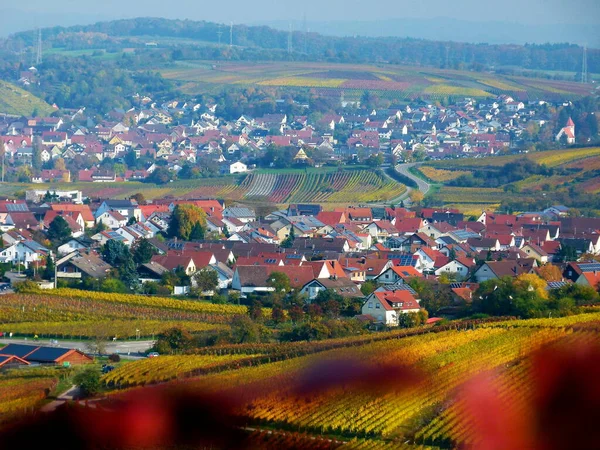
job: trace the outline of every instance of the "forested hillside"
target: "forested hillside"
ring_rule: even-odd
[[[529,45],[493,45],[452,42],[441,42],[404,38],[374,38],[356,37],[348,38],[324,36],[316,33],[294,32],[292,39],[292,53],[288,54],[288,33],[263,26],[234,25],[233,30],[233,47],[224,46],[217,48],[213,45],[219,42],[229,43],[229,28],[212,22],[150,18],[138,18],[99,23],[87,26],[59,27],[43,30],[46,45],[70,49],[140,46],[153,39],[158,40],[158,45],[165,45],[165,39],[175,39],[195,42],[194,46],[181,55],[189,59],[277,60],[286,59],[338,62],[388,62],[397,64],[421,65],[460,69],[471,68],[476,70],[485,68],[514,67],[537,70],[572,71],[581,66],[583,49],[577,45],[563,44]],[[590,49],[588,53],[588,70],[592,73],[600,73],[600,50]],[[30,46],[36,37],[31,31],[14,35],[12,39]]]

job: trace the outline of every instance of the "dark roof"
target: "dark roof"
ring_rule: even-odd
[[[65,348],[49,347],[40,347],[24,359],[28,360],[27,361],[46,362],[50,363],[55,361],[61,357],[72,351],[72,349]]]
[[[136,207],[137,205],[136,201],[130,200],[124,200],[106,199],[108,200],[104,200],[104,202],[108,207],[113,208],[129,208]]]
[[[309,216],[317,216],[322,210],[321,205],[301,204],[290,204],[288,210],[288,215],[293,216],[302,216],[300,215]]]
[[[10,355],[22,358],[29,362],[51,363],[62,357],[68,353],[73,351],[73,349],[56,347],[44,347],[32,345],[18,344],[9,344],[1,350],[2,355]]]
[[[34,351],[39,346],[35,346],[20,344],[9,344],[2,349],[2,355],[11,355],[16,356],[22,358],[27,355]]]

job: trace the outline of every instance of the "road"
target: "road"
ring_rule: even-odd
[[[431,185],[422,179],[410,173],[409,169],[413,167],[417,166],[421,163],[408,163],[406,164],[400,164],[396,166],[396,171],[401,174],[411,179],[417,183],[419,191],[421,191],[425,196],[431,187]]]
[[[106,354],[111,354],[116,353],[122,355],[138,356],[153,346],[154,341],[150,340],[132,340],[130,341],[108,341],[106,344]],[[69,348],[74,348],[86,352],[87,350],[86,345],[88,341],[59,340],[57,344],[53,344],[51,340],[47,339],[39,339],[35,340],[30,338],[29,339],[21,338],[0,338],[0,343],[4,344],[8,344],[12,343],[17,344],[23,344],[60,347]]]

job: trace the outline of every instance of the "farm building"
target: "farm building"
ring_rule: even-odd
[[[16,344],[9,344],[1,350],[3,356],[14,356],[29,363],[49,364],[60,365],[67,363],[74,365],[91,363],[93,358],[76,349],[72,349],[55,347],[45,347],[32,345]]]
[[[0,369],[7,369],[25,365],[29,365],[29,363],[23,359],[17,356],[13,355],[7,355],[0,353]]]

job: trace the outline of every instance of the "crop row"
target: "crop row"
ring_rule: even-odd
[[[93,301],[78,298],[25,294],[11,294],[3,296],[0,312],[0,323],[52,321],[52,322],[65,321],[121,319],[138,320],[168,320],[172,321],[181,320],[194,321],[210,323],[229,323],[231,314],[212,314],[173,309],[167,309],[150,306],[135,305],[124,303],[109,302],[98,300]]]
[[[38,290],[31,293],[40,294],[41,298],[46,296],[72,298],[91,301],[97,300],[105,302],[123,303],[126,304],[193,312],[223,314],[246,314],[247,307],[232,305],[220,305],[204,302],[162,297],[153,297],[131,294],[107,293],[66,288],[62,288],[45,291],[41,295]],[[264,311],[270,313],[270,309]]]
[[[104,338],[115,337],[119,339],[125,339],[137,337],[147,338],[152,337],[169,329],[179,327],[191,332],[196,332],[220,329],[223,325],[209,324],[198,322],[180,321],[138,320],[93,320],[91,321],[35,322],[28,322],[8,324],[3,325],[5,333],[12,333],[17,336],[21,335],[56,338]]]
[[[105,375],[102,379],[105,384],[121,387],[128,387],[163,382],[185,376],[197,369],[204,369],[224,363],[246,358],[246,355],[225,355],[221,356],[207,355],[186,355],[182,356],[162,356],[158,358],[154,358],[146,359],[125,364],[113,371]]]

